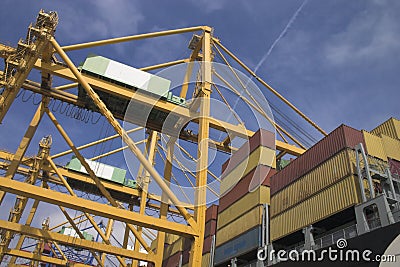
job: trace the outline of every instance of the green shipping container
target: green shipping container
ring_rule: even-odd
[[[100,76],[99,78],[112,81],[133,87],[160,96],[167,97],[170,87],[171,81],[151,74],[113,60],[100,56],[91,54],[87,57],[85,61],[79,68],[84,72],[86,72]]]
[[[92,170],[93,170],[97,177],[107,180],[115,182],[123,185],[125,181],[126,174],[126,170],[115,167],[98,162],[85,159],[85,160],[89,165]],[[67,163],[66,168],[70,170],[72,170],[83,173],[88,174],[86,170],[81,164],[79,160],[75,157],[72,157],[71,162]]]

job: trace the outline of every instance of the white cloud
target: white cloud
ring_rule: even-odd
[[[138,3],[138,1],[122,0],[116,4],[115,1],[109,0],[96,1],[92,0],[80,4],[83,5],[89,5],[90,8],[85,7],[79,8],[79,5],[61,4],[59,11],[60,20],[59,31],[67,36],[62,38],[69,41],[82,41],[103,38],[122,36],[125,36],[131,34],[136,34],[138,30],[138,25],[144,18]]]
[[[343,31],[333,36],[325,48],[325,55],[328,62],[334,65],[348,64],[352,62],[371,62],[391,55],[399,49],[400,39],[400,27],[397,22],[396,8],[389,4],[384,5],[383,1],[377,1],[361,13],[357,14],[350,22]]]

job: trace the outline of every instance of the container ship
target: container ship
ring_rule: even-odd
[[[244,266],[248,267],[265,266],[375,266],[396,266],[400,260],[400,120],[391,118],[370,131],[360,130],[344,125],[338,127],[296,159],[279,159],[275,161],[270,135],[269,131],[259,130],[249,141],[250,155],[242,155],[240,148],[222,167],[221,197],[218,204],[207,208],[203,253],[203,266]],[[189,247],[183,238],[171,236],[166,244],[163,266],[188,266]],[[264,151],[262,161],[251,162],[252,155],[259,155]],[[330,257],[323,255],[330,249],[338,255]],[[238,171],[241,162],[246,162],[247,169]],[[364,259],[361,254],[366,250],[371,251]],[[306,253],[307,257],[302,258],[302,251],[315,251]],[[242,177],[237,177],[235,172],[241,173]],[[357,250],[359,254],[349,257]]]

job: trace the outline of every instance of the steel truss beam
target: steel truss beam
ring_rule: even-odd
[[[73,237],[45,230],[6,221],[0,219],[0,228],[10,231],[18,232],[24,235],[30,236],[34,238],[50,240],[51,241],[55,241],[60,244],[63,244],[69,246],[73,246],[89,250],[93,250],[99,252],[110,254],[127,258],[136,259],[150,262],[154,262],[154,256],[149,254],[139,253],[134,251],[116,247],[83,239]]]
[[[151,96],[137,92],[133,92],[129,89],[83,74],[82,75],[84,78],[90,85],[99,90],[118,97],[139,103],[143,103],[152,106],[156,109],[173,114],[180,117],[184,120],[192,121],[198,123],[197,119],[193,120],[190,118],[198,118],[199,114],[182,107],[176,105],[162,100],[155,101]],[[254,132],[243,128],[239,125],[235,125],[219,120],[210,117],[210,127],[223,132],[228,132],[235,136],[242,138],[248,138],[252,136]],[[77,80],[71,70],[61,65],[44,63],[39,59],[35,65],[36,68],[47,71],[52,74],[71,81],[76,82]],[[279,150],[285,150],[289,154],[297,156],[302,154],[305,150],[301,148],[276,140],[276,148]],[[228,147],[221,142],[218,142],[210,140],[217,148],[223,151],[230,152],[235,149]],[[187,138],[188,140],[197,142],[197,137]]]
[[[9,249],[5,251],[5,254],[8,255],[15,257],[29,259],[36,261],[38,261],[57,265],[61,265],[66,266],[68,262],[67,260],[41,255],[26,251],[14,249]],[[11,267],[15,264],[10,264]]]
[[[75,172],[69,170],[64,168],[58,168],[61,175],[68,178],[79,182],[91,184],[96,184],[88,175]],[[101,181],[107,190],[112,190],[121,193],[130,195],[134,197],[139,197],[140,193],[138,189],[135,189],[118,185],[114,183],[107,181]],[[48,166],[43,166],[43,170],[48,172],[50,176],[48,181],[57,184],[62,185],[62,182],[57,178],[59,177],[54,177],[55,171]],[[5,151],[0,151],[0,159],[8,161],[13,158],[13,154]],[[149,193],[147,198],[154,201],[161,202],[161,196]],[[23,165],[30,167],[32,163],[32,159],[24,157],[21,161]],[[29,174],[29,169],[21,167],[19,167],[18,172],[24,175]],[[0,163],[0,169],[8,169],[9,164],[4,163]],[[193,205],[186,203],[182,203],[188,210],[193,210]],[[157,205],[149,203],[148,206],[152,208],[159,208]],[[175,213],[180,213],[177,210],[170,207],[169,211]]]
[[[122,137],[123,142],[125,142],[136,157],[157,183],[160,187],[168,196],[168,197],[193,229],[196,229],[197,223],[193,220],[192,216],[181,203],[172,191],[171,191],[157,171],[153,168],[152,164],[148,161],[126,132],[105,105],[103,101],[99,97],[75,67],[73,63],[59,45],[53,37],[50,42],[61,57],[73,73],[73,74],[99,109],[102,115],[104,115],[117,133]],[[85,165],[84,160],[80,160],[91,176],[96,181],[96,177],[94,173],[90,171],[90,167]],[[76,155],[78,151],[74,151]]]
[[[68,195],[62,193],[17,181],[0,178],[0,190],[19,195],[39,200],[40,201],[69,208],[76,210],[85,211],[91,214],[113,219],[119,221],[128,223],[144,227],[178,235],[182,235],[187,237],[199,235],[192,227],[173,222],[163,220],[149,216],[114,207],[104,204]]]

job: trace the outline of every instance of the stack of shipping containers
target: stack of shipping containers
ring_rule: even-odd
[[[380,138],[381,143],[383,148],[385,152],[385,156],[387,157],[392,175],[396,179],[400,180],[400,120],[393,118],[391,118],[386,121],[371,131],[371,133]],[[400,194],[400,192],[397,193]]]
[[[398,120],[391,119],[370,132],[364,131],[359,131],[344,125],[340,126],[271,178],[271,241],[278,245],[289,246],[304,240],[301,230],[305,227],[311,225],[323,228],[318,230],[320,234],[342,226],[348,223],[355,223],[354,206],[361,202],[359,182],[357,175],[355,146],[361,142],[365,150],[369,164],[383,173],[391,162],[392,174],[400,157],[400,142],[398,138],[400,131],[400,124]],[[365,192],[368,197],[370,193],[367,186]],[[373,190],[380,190],[378,186]],[[362,168],[364,163],[360,162]],[[379,184],[379,180],[375,181]]]
[[[162,266],[167,267],[176,267],[180,266],[180,260],[183,267],[188,266],[190,246],[191,244],[189,239],[167,234],[166,239],[164,250],[163,262]],[[212,205],[206,209],[206,217],[203,251],[202,266],[209,267],[211,247],[212,248],[213,237],[216,233],[217,221],[217,217],[218,205]],[[154,243],[153,247],[156,245]]]
[[[267,130],[259,130],[237,151],[222,165],[222,169],[219,206],[213,205],[207,209],[202,266],[209,266],[212,249],[213,236],[216,236],[214,259],[214,266],[227,266],[233,258],[237,258],[237,264],[256,260],[256,251],[262,244],[262,222],[265,204],[269,204],[270,231],[269,240],[277,248],[288,247],[304,241],[303,228],[312,225],[318,229],[315,234],[322,235],[355,223],[354,206],[362,202],[357,171],[355,145],[362,144],[367,155],[368,163],[383,172],[389,167],[393,177],[400,182],[400,121],[392,118],[370,131],[360,131],[345,125],[340,126],[297,158],[292,160],[278,172],[276,171],[275,154],[275,135]],[[188,266],[190,242],[184,238],[167,235],[163,266],[178,266],[181,258],[183,267]],[[395,187],[397,198],[400,199],[400,187]],[[370,194],[368,186],[364,186],[366,195]],[[365,162],[360,162],[362,169]]]
[[[273,133],[265,130],[259,130],[237,151],[231,157],[222,167],[221,185],[220,190],[221,197],[219,201],[218,217],[214,266],[225,266],[233,258],[238,258],[238,263],[250,254],[250,258],[254,259],[256,251],[261,244],[261,230],[264,208],[264,204],[269,204],[270,200],[270,176],[275,173],[275,137]]]

